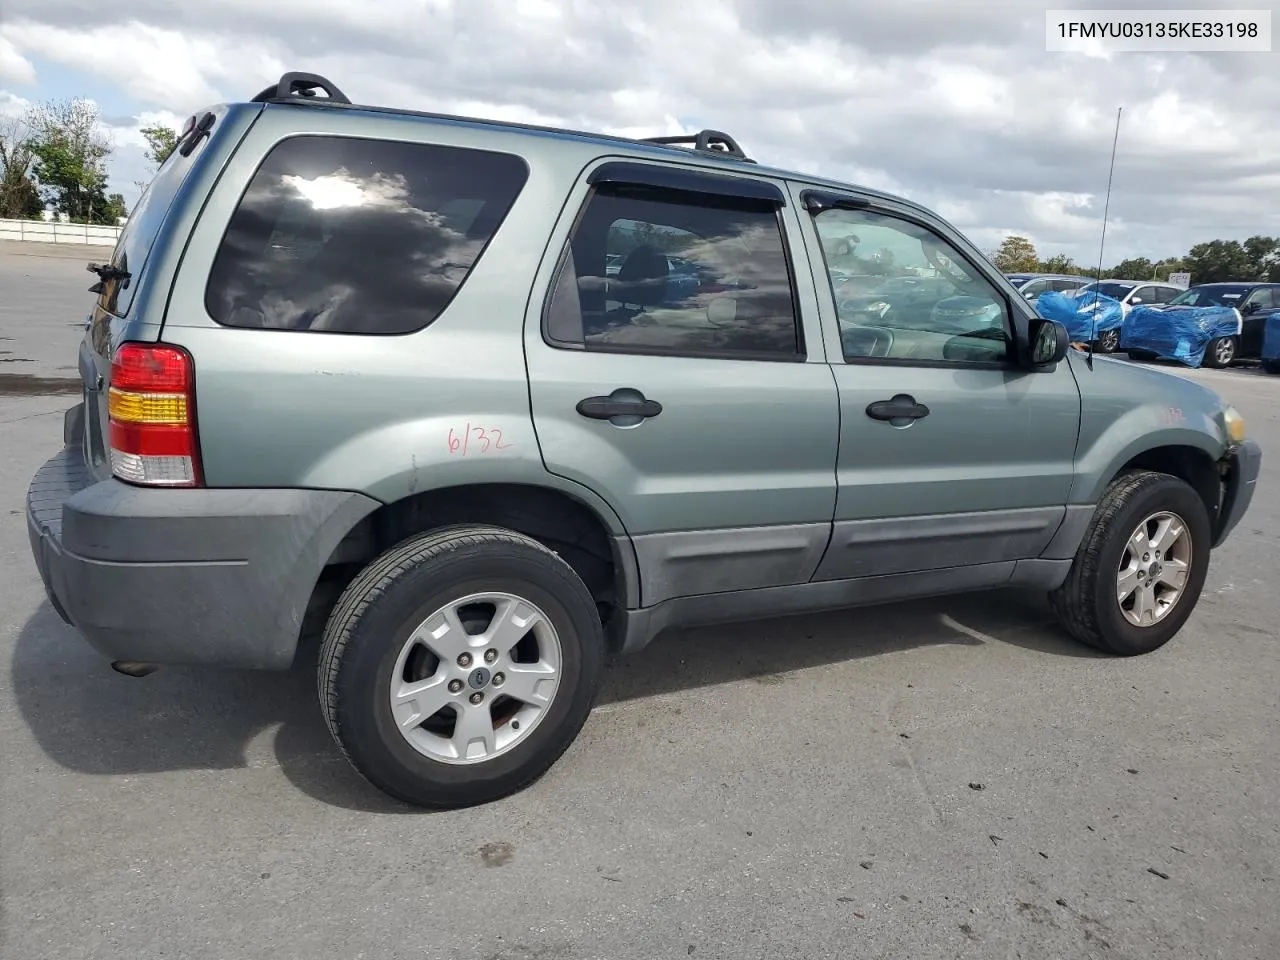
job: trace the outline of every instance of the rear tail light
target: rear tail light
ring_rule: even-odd
[[[110,457],[114,476],[130,483],[152,486],[195,487],[202,484],[195,425],[193,361],[187,351],[171,345],[123,343],[115,353],[108,397]]]

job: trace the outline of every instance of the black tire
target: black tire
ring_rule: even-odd
[[[1148,362],[1156,359],[1158,355],[1150,351],[1138,349],[1131,349],[1127,351],[1127,356],[1132,360],[1143,362]]]
[[[1120,340],[1120,329],[1115,329],[1102,332],[1098,337],[1096,344],[1097,351],[1102,353],[1109,354],[1116,352],[1119,346]]]
[[[1280,374],[1280,360],[1261,360],[1261,368],[1265,373],[1275,375]]]
[[[408,539],[377,558],[347,587],[328,622],[318,668],[318,688],[325,719],[336,742],[352,766],[379,790],[406,803],[429,808],[451,808],[489,802],[514,793],[534,782],[555,763],[578,735],[595,702],[605,651],[603,632],[594,599],[573,569],[556,554],[534,540],[509,530],[470,525],[442,529]],[[560,684],[544,715],[523,741],[490,759],[471,764],[450,763],[421,754],[398,732],[387,693],[399,654],[412,631],[436,610],[455,599],[485,590],[513,593],[539,606],[558,633],[561,658]]]
[[[1151,653],[1164,645],[1180,630],[1197,604],[1208,570],[1211,536],[1209,514],[1202,499],[1188,483],[1167,474],[1132,470],[1114,480],[1101,499],[1064,583],[1049,595],[1051,607],[1066,630],[1078,641],[1119,657]],[[1153,625],[1140,627],[1127,621],[1115,597],[1115,579],[1128,539],[1145,517],[1162,511],[1174,513],[1185,522],[1191,541],[1192,554],[1187,581],[1173,609]]]
[[[1205,350],[1203,365],[1212,368],[1226,368],[1235,360],[1238,350],[1238,342],[1235,336],[1211,339]]]

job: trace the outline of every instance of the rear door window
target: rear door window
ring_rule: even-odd
[[[1260,288],[1253,291],[1242,306],[1245,307],[1256,303],[1260,308],[1269,309],[1273,306],[1273,290],[1269,288]]]
[[[127,219],[109,262],[113,266],[130,274],[128,279],[113,278],[102,282],[99,305],[109,312],[122,317],[128,313],[149,255],[171,206],[207,140],[206,139],[185,157],[179,149],[174,149],[161,165]],[[216,118],[208,126],[213,127],[226,110],[205,111]]]
[[[444,311],[499,228],[527,179],[527,164],[516,155],[445,146],[341,137],[306,135],[286,139],[271,150],[254,176],[231,219],[211,270],[204,301],[211,318],[225,326],[376,335],[406,334],[424,328]]]

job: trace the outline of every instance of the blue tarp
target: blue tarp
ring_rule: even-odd
[[[1061,323],[1066,327],[1073,342],[1088,342],[1106,331],[1120,328],[1123,321],[1123,307],[1119,301],[1093,292],[1082,293],[1078,297],[1059,292],[1046,292],[1036,300],[1036,308],[1041,317]]]
[[[1234,307],[1159,307],[1139,306],[1129,311],[1122,328],[1120,350],[1144,350],[1163,359],[1172,359],[1191,367],[1200,367],[1207,347],[1212,340],[1223,337],[1240,335],[1241,316]]]
[[[1264,333],[1261,351],[1261,359],[1265,361],[1275,361],[1280,362],[1280,314],[1273,314],[1265,317]]]

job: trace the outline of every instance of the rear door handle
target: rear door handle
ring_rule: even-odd
[[[646,419],[658,416],[662,411],[662,406],[659,402],[641,397],[640,399],[620,399],[613,396],[596,396],[583,399],[576,406],[577,412],[582,416],[593,419],[610,420],[617,418],[637,417]]]
[[[912,396],[900,393],[889,400],[873,402],[866,407],[866,414],[873,419],[884,421],[896,426],[908,425],[916,420],[929,416],[930,410],[926,405],[916,402]]]

